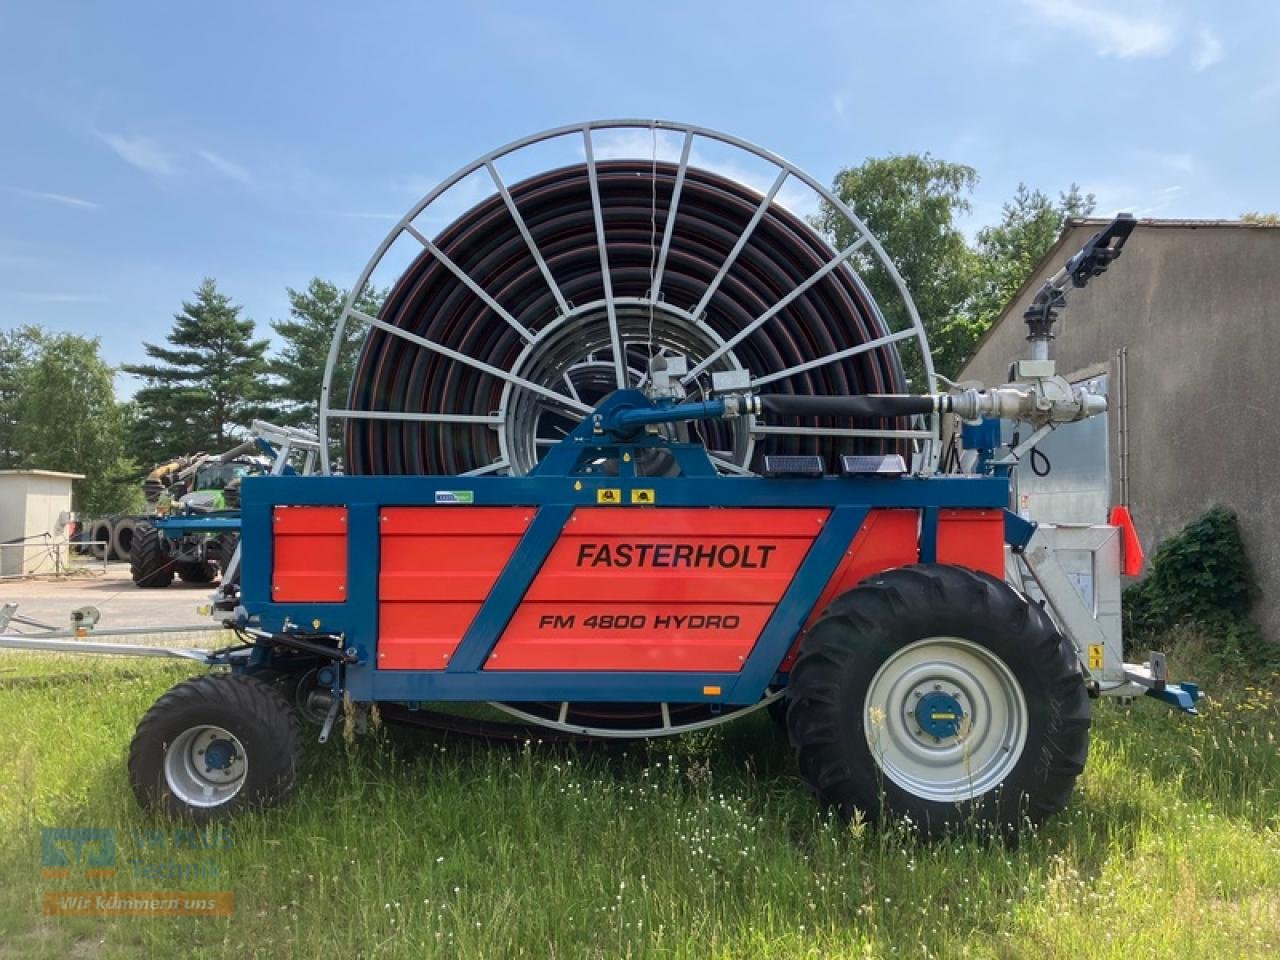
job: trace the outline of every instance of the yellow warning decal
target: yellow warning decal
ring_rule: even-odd
[[[1090,670],[1098,670],[1103,668],[1104,664],[1104,648],[1102,644],[1090,644],[1088,648],[1088,665]]]
[[[656,501],[655,491],[651,488],[637,488],[630,491],[630,502],[634,505],[638,504],[643,505],[654,504]]]
[[[618,505],[622,503],[621,492],[620,488],[601,488],[596,491],[596,501],[599,504],[612,505]]]

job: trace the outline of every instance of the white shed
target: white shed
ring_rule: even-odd
[[[0,576],[18,576],[30,573],[54,572],[54,559],[49,547],[71,508],[73,480],[83,479],[84,475],[44,470],[0,470]]]

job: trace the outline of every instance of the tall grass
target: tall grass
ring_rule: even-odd
[[[236,821],[230,850],[139,853],[130,831],[181,828],[146,818],[133,803],[123,767],[128,741],[139,715],[185,668],[146,662],[119,665],[11,656],[0,665],[0,957],[181,955],[196,957],[1037,957],[1274,957],[1280,954],[1280,713],[1273,677],[1218,694],[1197,718],[1180,717],[1152,702],[1098,705],[1090,763],[1070,810],[1012,846],[969,835],[924,845],[900,829],[841,824],[817,812],[798,779],[786,740],[762,714],[711,732],[671,741],[575,749],[531,743],[507,747],[399,730],[309,749],[300,792],[287,807]],[[232,889],[236,911],[231,918],[52,918],[39,913],[44,891],[63,889]],[[120,870],[113,880],[51,880],[40,876],[40,827],[97,826],[117,829]],[[222,875],[197,881],[140,882],[132,877],[129,858],[216,864]]]

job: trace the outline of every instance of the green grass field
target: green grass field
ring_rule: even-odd
[[[1154,702],[1097,705],[1090,763],[1069,811],[1012,847],[968,836],[926,845],[897,830],[835,823],[817,813],[800,782],[784,736],[761,713],[715,732],[672,741],[588,748],[506,747],[398,730],[310,749],[299,794],[288,806],[233,823],[230,849],[147,849],[134,832],[155,830],[170,842],[183,825],[150,821],[136,808],[125,777],[125,755],[135,723],[154,698],[190,669],[145,661],[118,663],[8,655],[0,667],[0,957],[718,957],[1273,958],[1280,954],[1280,713],[1275,682],[1220,684],[1200,719],[1175,716]],[[41,915],[48,890],[233,890],[233,916],[111,919]],[[42,827],[106,827],[117,831],[117,875],[112,879],[42,876]],[[195,880],[137,880],[130,860],[204,873]]]

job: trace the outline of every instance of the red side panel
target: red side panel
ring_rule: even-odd
[[[1004,516],[1002,511],[993,509],[940,510],[935,561],[939,563],[956,565],[987,573],[1000,579],[1004,579]]]
[[[497,670],[738,671],[829,514],[827,509],[709,508],[628,510],[585,508],[576,510],[485,667]]]
[[[886,570],[915,563],[919,558],[919,511],[883,509],[869,512],[843,561],[825,588],[805,627],[806,631],[837,596],[856,586],[865,579]],[[803,631],[779,668],[784,672],[790,669],[798,651]]]
[[[496,670],[540,669],[733,672],[739,670],[774,609],[772,604],[683,603],[662,605],[639,603],[576,603],[562,624],[556,624],[549,604],[524,604],[519,608],[486,668]]]
[[[454,603],[434,601],[425,603],[402,602],[381,602],[379,607],[378,669],[443,670],[479,609],[479,602]]]
[[[444,669],[533,517],[531,507],[441,507],[383,508],[380,520],[379,625],[378,664],[379,669]]]
[[[886,570],[919,562],[919,512],[915,510],[880,509],[869,513],[845,557],[821,596],[806,626],[811,625],[837,596],[856,586],[865,579]]]
[[[272,598],[274,602],[341,602],[346,600],[347,570],[347,511],[345,507],[295,507],[284,506],[273,509],[273,565]]]

